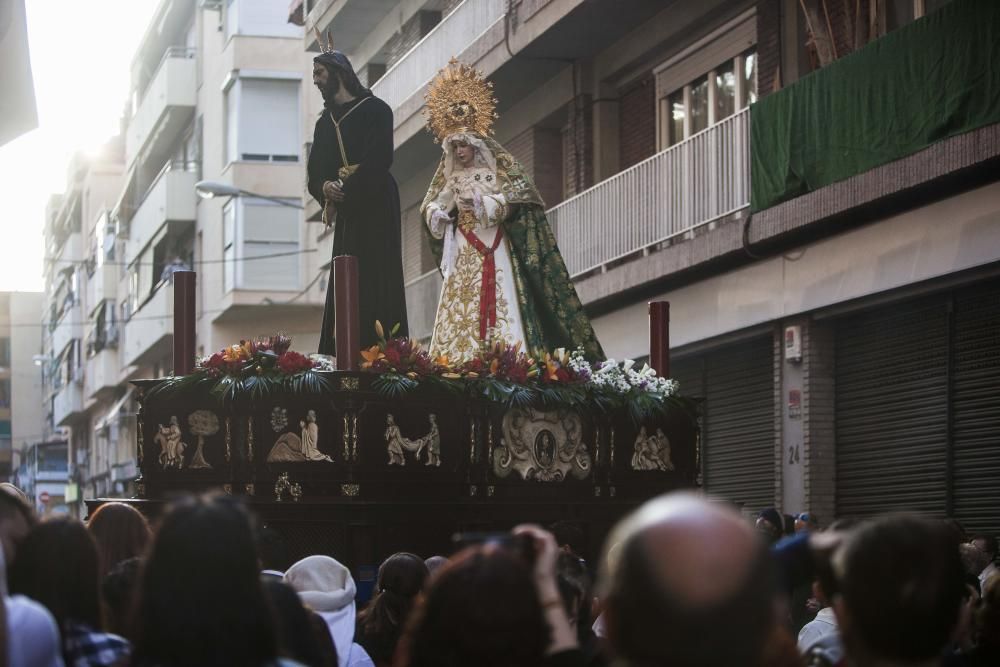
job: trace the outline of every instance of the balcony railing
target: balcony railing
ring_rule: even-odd
[[[52,331],[51,351],[53,355],[60,355],[72,341],[82,337],[82,322],[83,318],[82,311],[79,301],[74,299],[64,307],[62,315]]]
[[[126,136],[126,153],[128,162],[132,162],[143,149],[148,149],[151,143],[165,146],[172,142],[174,133],[181,129],[194,109],[197,95],[195,50],[187,47],[170,47],[166,51],[148,86],[142,94],[142,98],[129,124]],[[149,153],[160,152],[154,147]]]
[[[414,94],[423,88],[451,58],[473,42],[503,16],[507,4],[507,0],[465,0],[450,13],[385,73],[372,88],[375,95],[383,100],[394,110]]]
[[[125,325],[125,334],[119,344],[123,348],[123,363],[130,366],[141,363],[147,358],[152,358],[166,354],[172,335],[173,305],[173,291],[167,282],[159,285],[153,294],[138,308]]]
[[[598,184],[549,210],[548,216],[571,277],[576,277],[683,235],[701,226],[749,206],[749,110],[744,110],[711,127]]]
[[[62,426],[67,425],[68,423],[83,412],[83,392],[81,383],[75,381],[71,381],[64,384],[55,396],[53,400],[53,420],[57,426]]]
[[[197,173],[186,170],[184,162],[167,162],[139,204],[129,224],[129,245],[139,253],[167,222],[191,222],[195,220],[197,199],[194,188],[197,181]]]

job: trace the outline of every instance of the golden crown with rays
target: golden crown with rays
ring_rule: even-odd
[[[436,137],[435,141],[439,142],[456,133],[469,132],[485,137],[491,134],[494,119],[498,117],[495,111],[497,101],[493,96],[493,84],[489,82],[473,67],[460,62],[453,57],[431,82],[425,96],[426,105],[424,110],[428,128]]]

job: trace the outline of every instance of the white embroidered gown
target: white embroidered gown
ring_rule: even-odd
[[[430,346],[431,357],[445,355],[453,365],[472,359],[480,348],[480,311],[484,258],[445,215],[458,210],[459,199],[476,199],[475,211],[459,214],[460,223],[470,228],[483,245],[490,249],[494,243],[498,228],[508,211],[495,174],[490,168],[479,166],[454,170],[439,194],[426,208],[425,221],[434,237],[445,241],[442,268],[444,278]],[[513,274],[508,240],[504,237],[494,253],[496,276],[496,326],[486,334],[490,341],[501,339],[510,344],[521,342],[523,348],[525,339]]]

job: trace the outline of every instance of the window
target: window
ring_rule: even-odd
[[[11,398],[10,393],[11,383],[10,378],[2,378],[0,381],[0,408],[9,408],[11,404]]]
[[[227,39],[236,34],[255,36],[282,37],[301,39],[303,35],[302,27],[288,23],[288,3],[271,0],[226,0],[225,33]]]
[[[301,222],[300,210],[264,200],[249,198],[239,198],[228,204],[223,213],[224,279],[225,289],[294,290],[300,287],[299,255]],[[288,200],[297,205],[299,200]]]
[[[229,162],[238,161],[295,162],[299,160],[300,135],[299,98],[300,80],[244,78],[236,81],[227,92],[227,158]]]
[[[0,340],[0,367],[8,367],[10,364],[10,337],[2,337]]]
[[[673,145],[723,120],[756,101],[756,69],[757,59],[755,51],[751,50],[731,59],[727,59],[707,73],[696,78],[686,85],[668,94],[661,104],[664,132],[663,139],[667,147]]]

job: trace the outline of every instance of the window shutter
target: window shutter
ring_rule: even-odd
[[[300,283],[299,268],[299,255],[293,254],[254,260],[250,258],[286,253],[293,253],[299,249],[300,215],[298,210],[267,202],[248,200],[243,202],[241,223],[242,241],[242,260],[237,268],[240,288],[249,289],[297,289]]]
[[[293,161],[298,159],[300,139],[299,129],[299,81],[245,78],[240,80],[238,146],[238,159],[257,160]]]

